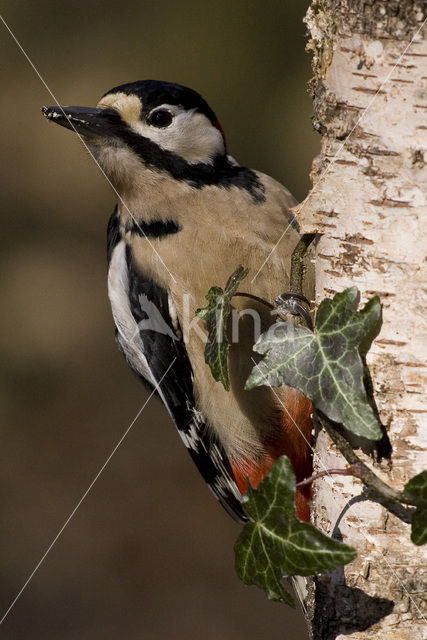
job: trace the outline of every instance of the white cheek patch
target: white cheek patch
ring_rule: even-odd
[[[98,108],[113,108],[119,113],[121,118],[134,132],[151,140],[163,149],[174,152],[190,163],[210,163],[214,157],[225,152],[225,147],[222,134],[210,121],[204,114],[198,112],[194,109],[187,111],[177,105],[161,104],[156,109],[166,109],[174,116],[171,125],[164,128],[159,128],[149,124],[141,118],[142,108],[141,100],[137,96],[120,93],[115,93],[104,96],[98,104]]]
[[[209,164],[216,155],[224,153],[225,149],[222,134],[210,121],[206,116],[193,110],[185,111],[174,105],[164,104],[155,109],[166,109],[172,113],[174,117],[172,123],[168,127],[160,128],[150,125],[139,118],[128,123],[132,130],[136,133],[150,139],[162,148],[173,152],[184,158],[187,162],[194,163],[203,162]]]

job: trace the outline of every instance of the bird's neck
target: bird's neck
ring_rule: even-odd
[[[180,203],[184,203],[190,201],[194,191],[187,183],[175,180],[166,173],[155,172],[147,168],[142,168],[139,172],[135,174],[132,184],[118,185],[117,191],[118,197],[118,211],[121,223],[126,226],[132,225],[136,222],[143,224],[165,221],[174,220],[177,212],[181,209]]]

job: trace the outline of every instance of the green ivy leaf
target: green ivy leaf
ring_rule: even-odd
[[[413,477],[406,485],[404,491],[415,503],[417,507],[412,519],[411,536],[412,542],[417,545],[422,545],[427,543],[427,470],[424,471]]]
[[[293,599],[282,584],[282,578],[297,575],[305,576],[334,569],[350,562],[356,557],[356,551],[350,547],[327,536],[310,524],[298,520],[295,514],[295,477],[290,460],[285,455],[276,461],[267,477],[262,481],[256,490],[249,486],[244,502],[245,509],[254,521],[246,524],[235,545],[236,570],[241,580],[246,584],[253,584],[263,589],[270,600],[281,601],[294,606]]]
[[[330,420],[341,423],[349,430],[358,435],[373,440],[379,440],[382,436],[379,422],[368,400],[363,382],[363,365],[359,350],[362,343],[364,353],[378,332],[381,322],[381,305],[378,297],[372,298],[361,311],[357,311],[360,295],[356,288],[351,288],[335,295],[333,299],[326,299],[321,302],[316,317],[314,333],[307,328],[290,323],[278,323],[260,337],[253,349],[266,356],[252,371],[246,385],[247,390],[266,383],[276,387],[285,384],[299,389],[313,402],[314,406],[325,414]]]
[[[231,313],[231,299],[236,292],[240,283],[248,275],[248,269],[239,266],[228,280],[224,290],[217,286],[212,287],[209,291],[206,296],[208,303],[207,307],[197,310],[195,314],[205,321],[208,332],[208,338],[205,350],[205,361],[210,367],[214,379],[221,382],[227,391],[230,387],[228,368],[228,363],[229,343],[226,335],[228,320]]]

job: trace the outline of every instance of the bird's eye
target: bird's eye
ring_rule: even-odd
[[[173,116],[168,110],[162,109],[157,110],[152,112],[149,116],[147,120],[149,124],[159,128],[163,128],[169,126],[172,122]]]

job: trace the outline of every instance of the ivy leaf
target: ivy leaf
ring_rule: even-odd
[[[282,577],[297,575],[305,576],[334,569],[350,562],[356,557],[356,551],[343,543],[330,538],[310,524],[297,520],[295,513],[295,477],[291,463],[285,455],[276,461],[267,477],[262,481],[256,490],[249,486],[244,502],[245,509],[254,521],[246,524],[235,545],[236,570],[241,580],[246,584],[253,584],[263,589],[270,600],[279,601],[294,606],[293,599],[282,584]]]
[[[422,545],[427,543],[427,470],[424,471],[413,477],[406,485],[404,491],[414,502],[417,507],[412,519],[411,536],[412,542],[417,545]]]
[[[361,343],[364,352],[380,329],[382,308],[378,297],[372,298],[361,311],[357,311],[360,295],[356,287],[335,295],[333,299],[326,299],[321,302],[316,317],[314,333],[307,328],[286,322],[276,324],[260,337],[254,348],[256,352],[267,355],[252,371],[246,385],[247,390],[266,383],[276,387],[285,384],[299,389],[313,402],[314,406],[325,414],[330,420],[341,423],[354,434],[373,440],[381,439],[382,434],[378,420],[368,401],[363,381],[363,364],[359,351]]]
[[[239,265],[227,282],[224,291],[221,287],[215,286],[210,289],[206,296],[208,303],[207,307],[197,310],[195,314],[205,321],[208,332],[208,338],[205,350],[205,361],[210,367],[214,379],[221,382],[227,391],[230,387],[228,368],[228,363],[229,343],[226,335],[228,320],[231,313],[231,299],[236,292],[240,283],[248,275],[248,270]]]

